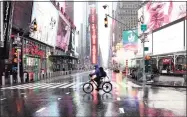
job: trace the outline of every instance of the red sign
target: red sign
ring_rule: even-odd
[[[45,52],[43,50],[39,50],[39,47],[38,46],[33,44],[34,43],[30,43],[26,45],[28,46],[25,48],[24,49],[24,53],[26,54],[30,54],[34,56],[37,56],[35,55],[42,57],[42,58],[45,57]]]
[[[89,9],[91,10],[90,13],[91,13],[89,17],[90,25],[91,40],[91,60],[92,64],[97,64],[97,53],[98,49],[96,48],[98,47],[97,44],[98,46],[97,41],[97,18],[96,9],[94,8]]]

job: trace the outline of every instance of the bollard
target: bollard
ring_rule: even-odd
[[[27,73],[24,73],[23,77],[23,81],[25,84],[26,80],[26,77]]]
[[[3,74],[2,79],[2,86],[6,85],[5,84],[5,76]]]
[[[10,83],[12,86],[13,82],[13,75],[10,75]]]

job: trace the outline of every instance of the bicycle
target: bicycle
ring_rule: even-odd
[[[107,81],[105,80],[106,78],[107,77],[109,80],[109,78],[107,75],[106,77],[105,77],[101,77],[100,81],[101,79],[101,83],[100,86],[102,86],[102,90],[106,93],[109,93],[112,89],[112,83],[111,85],[110,81]],[[95,84],[96,88],[98,86],[96,82],[95,82],[93,78],[92,80],[90,76],[90,80],[88,82],[84,83],[83,87],[83,91],[86,93],[91,93],[93,90],[94,89],[93,84]]]

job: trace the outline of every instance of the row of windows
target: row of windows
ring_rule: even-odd
[[[119,4],[120,8],[138,8],[139,4],[138,6],[138,2],[121,2],[119,3],[120,5]]]

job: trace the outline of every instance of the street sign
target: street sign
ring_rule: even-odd
[[[145,32],[147,29],[147,25],[146,24],[142,24],[141,27],[141,31]]]
[[[148,51],[150,49],[148,47],[144,47],[144,51]]]

